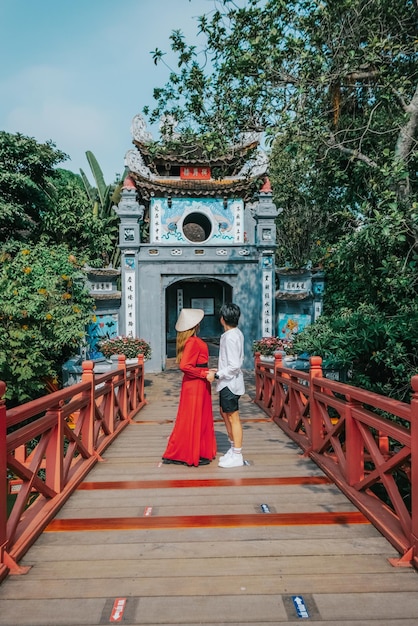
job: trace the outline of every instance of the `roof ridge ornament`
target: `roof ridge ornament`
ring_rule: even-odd
[[[140,152],[136,149],[131,149],[126,153],[125,158],[126,163],[130,171],[140,174],[144,178],[152,180],[157,178],[151,171],[145,163],[143,158]]]
[[[153,142],[153,138],[151,133],[147,130],[147,126],[146,122],[144,118],[141,114],[134,115],[131,125],[131,134],[135,140],[141,143],[147,144]]]

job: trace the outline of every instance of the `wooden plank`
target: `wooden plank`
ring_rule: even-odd
[[[368,554],[346,555],[341,560],[341,555],[328,555],[325,559],[324,555],[256,556],[245,555],[245,558],[232,556],[204,556],[183,558],[179,553],[171,558],[170,576],[172,579],[190,577],[223,578],[229,576],[271,577],[284,575],[288,576],[331,575],[337,573],[341,576],[354,575],[358,572],[378,574],[392,573],[392,566],[379,555]],[[166,560],[141,557],[133,558],[98,559],[93,560],[83,559],[83,578],[87,579],[123,577],[160,578],[167,575],[167,565]],[[64,559],[56,562],[38,563],[32,574],[32,578],[54,578],[65,571],[66,579],[71,580],[80,578],[80,569],[78,561]]]
[[[1,608],[5,599],[17,601],[26,598],[50,600],[62,598],[85,599],[134,596],[167,598],[172,597],[208,596],[219,597],[227,596],[236,597],[237,602],[245,595],[251,595],[254,603],[259,603],[260,616],[262,614],[263,600],[257,596],[272,595],[278,597],[285,595],[323,594],[327,595],[342,594],[359,594],[362,606],[357,605],[357,614],[360,619],[369,602],[374,603],[375,594],[398,594],[404,604],[403,611],[405,617],[416,617],[416,602],[411,600],[416,596],[416,582],[404,570],[400,573],[363,574],[359,572],[342,577],[336,576],[335,572],[328,574],[282,574],[275,576],[230,575],[226,574],[222,577],[207,577],[203,572],[201,576],[186,577],[172,577],[170,567],[170,574],[163,577],[110,577],[84,578],[79,575],[76,579],[52,578],[35,578],[30,573],[25,578],[21,577],[18,582],[7,580],[1,595]],[[81,611],[74,601],[74,611]],[[0,611],[0,624],[4,625]],[[19,625],[16,617],[13,626]],[[207,621],[209,616],[202,616],[203,620]],[[339,623],[330,621],[333,626]],[[74,620],[71,624],[79,624]],[[4,626],[11,626],[10,622]]]
[[[113,534],[105,533],[95,533],[101,536],[86,544],[77,544],[78,534],[74,534],[73,544],[70,552],[65,541],[57,545],[51,542],[36,545],[31,549],[30,560],[24,559],[25,565],[31,562],[47,563],[51,561],[63,561],[94,560],[97,556],[97,542],[106,547],[106,559],[141,559],[145,558],[162,559],[176,558],[180,555],[184,558],[196,558],[196,541],[199,541],[199,558],[221,557],[247,558],[256,556],[270,558],[288,556],[332,556],[345,557],[345,555],[381,555],[387,550],[388,555],[395,556],[395,550],[388,547],[387,542],[383,537],[363,537],[353,540],[331,537],[317,538],[315,542],[308,538],[288,539],[245,539],[223,541],[217,533],[210,542],[200,539],[184,541],[179,540],[178,533],[173,533],[169,542],[166,536],[160,540],[139,541],[140,538],[137,533],[131,543],[112,543]]]

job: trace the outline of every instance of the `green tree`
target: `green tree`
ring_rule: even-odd
[[[89,265],[99,267],[108,264],[118,247],[118,233],[117,216],[113,210],[107,214],[97,213],[93,210],[91,199],[87,194],[81,176],[66,170],[58,169],[55,178],[51,183],[52,189],[52,201],[43,216],[42,229],[43,233],[52,243],[64,243],[71,248],[76,249],[79,256],[84,258]]]
[[[341,308],[337,315],[323,315],[312,325],[306,328],[297,338],[295,345],[296,351],[319,355],[327,361],[327,365],[346,371],[352,384],[404,401],[410,401],[410,377],[416,373],[418,366],[417,348],[418,342],[418,304],[414,302],[409,305],[399,305],[396,315],[391,316],[383,315],[379,307],[373,304],[360,304],[355,308]]]
[[[43,395],[49,384],[56,384],[61,378],[61,366],[70,355],[77,353],[85,335],[85,329],[92,317],[93,304],[86,287],[85,275],[80,263],[64,244],[54,246],[45,239],[35,243],[10,242],[2,246],[0,257],[0,291],[2,295],[0,302],[0,340],[2,347],[0,354],[0,379],[7,383],[7,400],[12,405]]]
[[[75,250],[93,266],[107,265],[112,257],[117,265],[118,251],[118,219],[112,207],[119,200],[121,184],[105,185],[102,173],[95,157],[90,152],[86,154],[98,187],[91,186],[83,172],[79,175],[56,166],[69,157],[58,150],[52,142],[41,144],[34,139],[19,134],[12,134],[2,131],[0,135],[0,243],[17,239],[38,241],[41,236],[45,236],[53,243],[64,243]]]
[[[200,51],[195,45],[188,45],[180,31],[173,31],[170,45],[178,57],[178,72],[172,71],[167,85],[154,91],[156,106],[150,112],[152,121],[163,115],[174,115],[183,131],[195,127],[200,133],[215,132],[218,144],[247,131],[265,131],[273,146],[271,174],[282,211],[277,225],[286,227],[298,207],[303,215],[307,208],[313,212],[317,232],[300,252],[299,265],[316,252],[314,241],[331,236],[331,244],[340,237],[339,216],[347,218],[351,227],[356,227],[359,217],[368,216],[380,191],[378,187],[388,170],[398,174],[385,182],[384,189],[396,185],[398,193],[407,197],[416,187],[416,131],[418,120],[416,5],[412,0],[303,0],[249,0],[242,8],[226,0],[217,2],[217,11],[199,18],[199,30],[206,42]],[[295,250],[300,232],[287,241],[287,250]],[[153,54],[156,62],[164,62],[164,55],[157,49]],[[282,167],[284,163],[293,161],[293,170]]]
[[[104,178],[103,173],[95,156],[91,151],[87,151],[86,155],[96,186],[92,186],[83,170],[80,170],[80,175],[92,209],[93,225],[93,231],[100,231],[101,235],[101,265],[106,265],[111,263],[113,267],[117,267],[120,261],[120,249],[118,248],[119,226],[118,216],[112,208],[119,203],[124,178],[127,171],[125,170],[122,180],[116,181],[111,185],[106,184]]]
[[[49,209],[52,191],[51,182],[56,176],[55,166],[69,157],[57,149],[51,141],[41,145],[34,139],[19,134],[11,134],[0,130],[0,242],[18,238],[23,239],[38,237],[42,229],[43,216]]]
[[[115,233],[108,230],[108,223],[94,214],[80,176],[55,166],[67,157],[50,142],[42,144],[19,134],[14,135],[2,132],[0,136],[0,285],[2,296],[0,307],[0,338],[2,349],[0,356],[0,378],[7,383],[7,399],[9,405],[35,398],[54,386],[60,384],[62,366],[69,356],[79,352],[80,345],[84,342],[86,328],[91,320],[94,312],[94,300],[89,296],[84,266],[89,265],[101,265],[114,246]]]
[[[154,120],[163,114],[173,116],[179,121],[179,129],[211,134],[213,143],[220,145],[246,131],[264,131],[272,148],[270,170],[276,205],[282,209],[278,218],[278,262],[300,267],[309,259],[322,264],[328,273],[324,321],[341,337],[339,358],[352,364],[356,381],[361,374],[371,389],[386,380],[392,393],[402,396],[406,379],[417,370],[410,343],[408,320],[416,320],[418,231],[417,202],[418,49],[417,28],[418,8],[414,0],[248,0],[243,7],[227,0],[218,2],[214,13],[199,17],[199,31],[206,41],[201,49],[188,45],[180,31],[172,32],[171,49],[178,54],[178,71],[172,71],[167,85],[154,91],[156,107],[143,110]],[[389,329],[403,329],[391,345],[394,364],[389,368],[378,346],[364,341],[364,335],[376,336],[376,322],[381,323],[379,338]],[[313,326],[299,345],[325,355],[332,342],[319,344]],[[363,315],[364,328],[356,338],[351,329],[356,328],[359,310],[369,312]],[[362,358],[353,357],[352,342],[364,352]],[[154,53],[155,62],[164,62],[164,54],[158,48]],[[330,333],[320,335],[330,341]]]

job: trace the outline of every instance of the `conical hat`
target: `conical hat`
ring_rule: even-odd
[[[204,311],[201,309],[193,309],[183,308],[180,313],[179,317],[175,326],[176,331],[181,332],[194,328],[204,317]]]

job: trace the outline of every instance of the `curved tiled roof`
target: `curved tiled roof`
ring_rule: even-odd
[[[129,175],[135,182],[139,192],[144,200],[148,200],[152,195],[161,196],[182,196],[209,197],[222,195],[226,196],[237,195],[237,194],[246,199],[250,198],[256,190],[256,185],[258,178],[247,179],[237,178],[201,180],[186,180],[178,178],[155,178],[151,179],[142,176],[138,173],[130,171]]]

